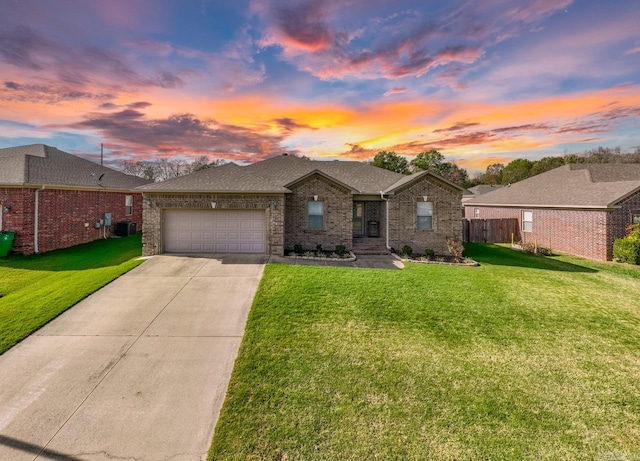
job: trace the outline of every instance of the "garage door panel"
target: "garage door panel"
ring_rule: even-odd
[[[164,247],[164,252],[196,253],[262,253],[266,252],[265,212],[261,210],[166,210],[163,227]]]

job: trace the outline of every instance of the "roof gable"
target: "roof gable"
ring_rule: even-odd
[[[332,177],[317,169],[296,179],[290,183],[286,184],[285,187],[289,188],[313,176],[318,176],[322,177],[331,182],[343,188],[352,193],[358,192],[348,185]]]
[[[422,171],[408,176],[405,176],[389,187],[383,193],[392,195],[399,191],[410,187],[421,179],[427,177],[431,177],[442,183],[453,190],[462,192],[466,189],[430,171]]]

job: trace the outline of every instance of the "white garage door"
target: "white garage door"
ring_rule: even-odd
[[[166,210],[164,216],[164,251],[168,253],[265,253],[265,210]]]

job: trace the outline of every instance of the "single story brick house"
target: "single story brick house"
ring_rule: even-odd
[[[411,245],[418,253],[429,247],[442,255],[448,253],[446,238],[461,238],[462,228],[460,212],[462,188],[431,172],[423,172],[406,176],[360,162],[346,161],[316,161],[284,154],[246,166],[231,163],[170,180],[137,188],[144,194],[143,229],[143,255],[165,253],[263,253],[280,256],[298,244],[313,251],[318,244],[330,251],[340,244],[361,253],[388,253],[390,248],[400,249],[404,245]]]
[[[110,235],[113,227],[104,223],[105,213],[110,213],[111,222],[128,221],[142,225],[142,194],[135,188],[148,183],[148,181],[125,174],[43,144],[35,144],[0,149],[0,231],[15,231],[13,251],[24,254],[44,252],[88,242]]]
[[[640,221],[640,164],[569,164],[474,198],[464,202],[465,218],[471,219],[514,218],[518,219],[518,234],[515,239],[533,243],[559,251],[601,261],[612,260],[614,240],[625,236],[626,226]]]

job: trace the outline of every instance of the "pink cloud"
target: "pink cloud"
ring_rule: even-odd
[[[394,87],[389,90],[388,90],[383,94],[385,97],[397,94],[402,94],[407,92],[408,90],[407,88],[403,87],[402,88],[398,87]]]
[[[412,9],[408,6],[392,15],[375,15],[375,11],[383,6],[384,2],[355,1],[347,3],[304,1],[292,3],[284,0],[254,0],[252,11],[261,18],[265,32],[260,44],[265,47],[274,46],[281,49],[281,58],[299,69],[322,79],[358,78],[363,79],[419,77],[438,68],[442,69],[440,80],[460,90],[465,84],[456,80],[463,72],[461,66],[470,66],[478,62],[485,52],[486,47],[502,34],[515,35],[523,24],[534,24],[569,4],[569,0],[554,3],[547,0],[538,0],[523,6],[509,7],[501,2],[481,2],[461,8],[438,10]],[[445,72],[450,67],[454,67],[455,71]]]

